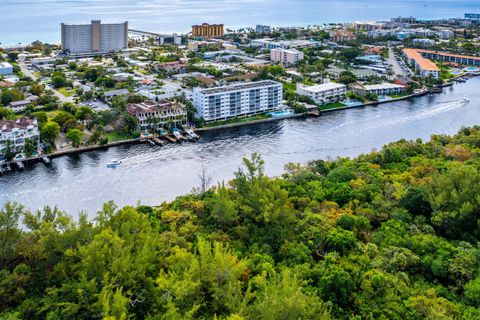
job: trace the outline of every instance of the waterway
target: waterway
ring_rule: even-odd
[[[318,118],[294,119],[204,133],[200,142],[154,147],[148,144],[120,146],[101,151],[96,151],[53,159],[51,167],[40,163],[29,166],[22,172],[14,172],[0,177],[0,207],[8,201],[17,201],[34,210],[49,205],[55,205],[75,216],[82,209],[92,217],[105,201],[113,200],[120,205],[134,205],[138,203],[154,205],[189,192],[200,183],[198,176],[203,165],[214,182],[232,179],[234,171],[241,165],[241,159],[257,151],[266,160],[266,172],[270,175],[282,174],[285,163],[292,162],[306,163],[315,159],[333,159],[337,157],[351,157],[377,149],[390,142],[404,138],[428,140],[432,134],[454,134],[462,127],[480,124],[480,77],[446,88],[443,94],[430,95],[374,106],[364,107],[327,113]],[[122,166],[116,169],[108,169],[105,164],[114,159],[124,160]],[[470,99],[470,103],[465,104],[460,101],[464,98]]]

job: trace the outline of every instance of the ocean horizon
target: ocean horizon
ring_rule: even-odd
[[[424,1],[409,0],[405,1],[394,0],[390,1],[371,0],[367,2],[356,0],[327,1],[321,0],[234,0],[139,0],[135,1],[121,0],[72,0],[68,1],[52,0],[1,0],[0,10],[3,14],[0,20],[0,46],[31,43],[36,40],[49,43],[60,43],[60,23],[87,23],[94,19],[100,19],[105,22],[129,21],[130,28],[162,33],[185,33],[190,31],[191,25],[205,22],[212,23],[224,23],[226,28],[237,29],[243,27],[253,27],[257,24],[265,24],[277,27],[286,26],[297,26],[320,25],[324,23],[372,20],[385,20],[399,16],[413,16],[419,19],[433,19],[463,17],[464,13],[480,11],[477,1],[428,0]]]

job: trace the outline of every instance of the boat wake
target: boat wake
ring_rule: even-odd
[[[421,110],[415,111],[404,111],[404,112],[379,119],[361,119],[354,121],[349,121],[338,125],[327,131],[329,132],[338,130],[346,126],[353,126],[355,131],[360,132],[384,127],[388,127],[410,123],[434,117],[444,113],[453,111],[462,107],[468,103],[468,100],[464,99],[460,100],[457,100],[441,102]],[[365,125],[360,125],[358,124],[366,122],[368,123]]]

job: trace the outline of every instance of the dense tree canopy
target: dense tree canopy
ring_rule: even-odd
[[[382,150],[350,159],[331,161],[314,161],[305,166],[289,163],[282,177],[272,178],[265,176],[263,159],[254,153],[236,173],[233,180],[205,191],[190,194],[156,207],[143,206],[118,208],[112,203],[106,203],[91,222],[83,213],[75,219],[53,207],[32,213],[18,204],[8,204],[0,213],[0,319],[330,319],[480,319],[480,242],[480,127],[464,129],[455,136],[433,136],[430,142],[402,141],[385,146]]]

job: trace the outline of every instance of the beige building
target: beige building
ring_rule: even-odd
[[[87,54],[102,53],[117,52],[128,48],[128,22],[112,24],[102,24],[100,20],[93,20],[90,24],[76,25],[61,23],[61,39],[62,51],[71,54]]]
[[[278,48],[276,49],[272,49],[270,55],[270,57],[271,61],[283,64],[292,65],[296,64],[298,62],[304,59],[304,53],[296,49],[286,49]]]
[[[222,46],[220,42],[214,41],[189,41],[187,45],[188,50],[193,51],[200,51],[204,50],[209,51],[216,51],[220,50]]]
[[[212,24],[204,23],[200,25],[196,25],[192,26],[192,35],[195,37],[201,37],[208,38],[219,37],[223,36],[224,32],[224,25],[222,24]]]
[[[178,103],[166,101],[158,101],[149,100],[141,103],[132,103],[127,105],[127,112],[133,116],[136,117],[139,123],[139,130],[152,130],[156,125],[156,129],[172,125],[173,126],[181,125],[183,126],[187,124],[187,110]]]

